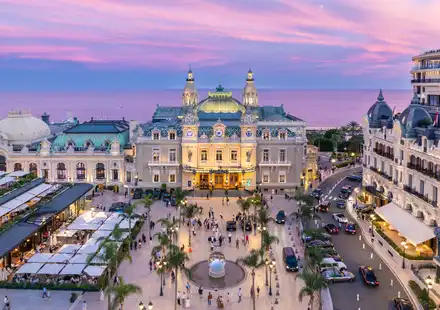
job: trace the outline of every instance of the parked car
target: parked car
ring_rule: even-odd
[[[177,206],[177,201],[176,196],[172,196],[170,199],[170,205],[173,206]]]
[[[158,189],[154,189],[152,194],[152,198],[155,199],[160,199],[162,194],[162,192]]]
[[[302,240],[305,242],[309,242],[313,240],[331,241],[331,235],[327,233],[323,232],[321,233],[319,233],[314,236],[308,235],[305,233],[302,234]]]
[[[345,228],[345,232],[353,235],[356,234],[356,224],[352,223],[347,223],[346,227]]]
[[[330,234],[337,234],[339,231],[338,227],[336,225],[329,223],[331,224],[326,224],[324,227],[325,230]]]
[[[321,189],[319,188],[315,189],[314,189],[310,195],[315,198],[320,199],[323,194]]]
[[[341,213],[334,213],[332,216],[334,219],[340,223],[347,223],[348,221],[348,219]]]
[[[134,191],[133,195],[133,199],[141,199],[143,196],[143,190],[140,188],[136,188]]]
[[[236,231],[237,227],[236,221],[227,221],[226,224],[226,230],[229,231]]]
[[[344,200],[340,200],[336,201],[336,207],[340,209],[345,209],[346,207],[346,201]]]
[[[407,299],[401,298],[395,298],[393,301],[393,309],[396,310],[413,310],[415,309],[411,302]]]
[[[163,192],[165,193],[162,193],[162,199],[165,203],[167,201],[169,202],[171,198],[171,194],[167,192]]]
[[[380,282],[378,281],[374,271],[372,267],[370,266],[359,266],[359,273],[361,276],[363,280],[363,281],[366,285],[375,287],[379,286]]]
[[[360,175],[352,174],[354,175],[350,175],[346,177],[347,180],[352,181],[358,182],[362,182],[362,176]]]
[[[336,269],[341,271],[346,270],[347,270],[347,266],[341,261],[337,261],[332,258],[326,257],[321,261],[320,266],[321,271],[322,271],[330,269]]]
[[[332,269],[327,269],[323,271],[322,272],[322,276],[328,281],[332,283],[339,282],[351,282],[355,281],[355,275],[349,271],[343,270],[342,271],[337,268],[330,268]]]
[[[284,224],[286,219],[286,216],[285,211],[281,210],[276,214],[275,222],[276,220],[276,223],[280,224]]]
[[[292,247],[284,247],[283,250],[283,260],[285,264],[287,272],[288,271],[297,271],[299,270],[298,263],[296,256]]]
[[[323,212],[328,212],[330,205],[330,201],[325,201],[321,203],[316,207],[317,212],[318,211]]]
[[[352,187],[350,185],[346,185],[341,188],[341,193],[351,193],[352,191]]]
[[[332,243],[328,241],[317,240],[313,240],[311,241],[306,243],[306,248],[315,247],[330,248],[330,249],[334,248],[333,244]]]
[[[347,200],[350,196],[350,193],[346,192],[347,193],[340,193],[338,197],[339,198],[343,200]]]
[[[129,205],[129,204],[122,202],[114,202],[109,209],[110,212],[117,212],[122,213]]]

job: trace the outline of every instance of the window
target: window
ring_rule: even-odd
[[[119,170],[117,169],[113,169],[112,172],[112,180],[119,180]]]
[[[374,157],[374,168],[378,169],[377,168],[377,158]]]
[[[264,149],[263,152],[263,162],[269,162],[269,151],[268,149]]]
[[[169,140],[176,140],[176,133],[174,132],[170,132],[169,135]]]
[[[98,163],[96,166],[96,179],[100,180],[105,179],[105,165],[102,163]]]
[[[385,172],[385,166],[383,161],[381,161],[381,167],[380,171],[383,172]]]
[[[14,166],[14,172],[17,171],[23,171],[22,165],[19,163],[15,163]]]
[[[420,192],[419,190],[420,194],[424,195],[425,193],[424,189],[424,185],[425,185],[423,180],[420,180]]]
[[[169,152],[169,162],[176,162],[176,149],[170,149]]]
[[[237,150],[232,150],[231,153],[231,161],[237,161],[238,157],[238,153]]]
[[[65,180],[67,177],[66,167],[64,163],[58,163],[57,166],[57,179],[60,180]]]
[[[283,132],[280,132],[279,136],[280,140],[286,140],[286,132],[282,131]]]
[[[408,185],[411,189],[413,185],[413,179],[411,174],[409,174],[408,177]]]
[[[160,138],[160,133],[156,131],[157,132],[153,132],[153,140],[159,140]]]
[[[132,178],[132,174],[131,171],[126,171],[126,181],[127,183],[131,183]]]
[[[222,161],[222,150],[216,150],[216,161]]]
[[[263,134],[263,140],[269,140],[270,139],[270,135],[269,131],[264,131]]]
[[[159,163],[160,159],[160,150],[156,149],[153,149],[153,162],[155,163]]]
[[[31,163],[29,166],[29,172],[30,174],[34,174],[36,177],[38,173],[37,170],[37,164],[35,163]]]
[[[201,153],[201,161],[207,161],[208,159],[208,155],[207,150],[202,150]]]
[[[279,161],[281,162],[285,162],[286,160],[286,155],[285,157],[286,151],[287,150],[282,149],[281,151],[280,149],[279,156]]]
[[[267,175],[263,175],[263,183],[268,183],[269,181],[269,176]]]
[[[171,183],[175,183],[176,181],[176,175],[174,174],[170,174],[169,177],[169,182]]]
[[[156,183],[160,182],[160,179],[159,174],[155,173],[153,176],[153,182]]]
[[[439,201],[438,200],[438,188],[436,186],[432,186],[432,200],[435,202]]]
[[[77,180],[84,180],[86,176],[86,172],[85,165],[84,163],[78,163],[76,166],[76,176]]]
[[[286,182],[286,178],[285,174],[280,174],[279,177],[279,183],[285,183]]]

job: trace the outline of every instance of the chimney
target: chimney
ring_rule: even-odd
[[[42,121],[46,122],[45,123],[49,125],[50,123],[50,115],[45,112],[44,113],[41,117]]]

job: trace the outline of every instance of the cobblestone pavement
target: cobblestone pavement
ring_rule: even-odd
[[[129,283],[135,283],[143,288],[142,294],[128,297],[124,309],[137,309],[140,301],[146,304],[151,301],[156,309],[173,309],[174,293],[170,278],[166,277],[166,284],[164,288],[164,296],[159,296],[159,277],[156,273],[149,270],[148,263],[150,259],[151,248],[154,244],[148,244],[140,250],[132,252],[132,263],[124,261],[119,268],[119,275],[124,277],[125,281]],[[273,248],[276,258],[280,289],[279,304],[274,305],[274,309],[307,309],[307,299],[300,304],[297,297],[301,286],[301,281],[296,279],[294,274],[286,272],[282,261],[282,247],[292,245],[292,236],[296,245],[300,245],[296,232],[291,236],[288,233],[287,226],[270,224],[269,229],[271,233],[277,235],[281,242]],[[213,293],[215,299],[217,293],[223,296],[226,303],[225,309],[252,309],[252,301],[250,295],[251,278],[249,269],[248,274],[244,281],[236,287],[229,288]],[[188,203],[196,202],[205,209],[203,217],[207,216],[209,207],[213,207],[217,219],[222,212],[224,219],[221,226],[222,233],[226,236],[224,222],[232,218],[232,214],[238,214],[238,207],[233,197],[229,206],[222,205],[222,198],[205,199],[188,197]],[[187,264],[188,268],[199,261],[208,259],[210,251],[207,239],[212,233],[203,229],[197,230],[197,236],[192,238],[192,253],[189,253],[190,260]],[[253,233],[250,237],[250,244],[236,249],[234,240],[241,237],[242,232],[238,231],[233,233],[232,244],[225,243],[221,250],[228,260],[234,261],[239,257],[243,257],[253,248],[260,248],[260,236]],[[273,297],[268,296],[268,289],[265,285],[265,267],[256,271],[256,286],[260,286],[261,292],[257,302],[257,309],[270,309],[275,302],[276,286],[274,275],[272,275]],[[81,301],[70,310],[81,310],[83,300],[87,301],[88,309],[99,310],[106,310],[106,302],[99,299],[99,293],[87,293],[81,296]],[[215,304],[208,306],[206,298],[208,290],[204,290],[203,298],[198,297],[196,285],[192,285],[191,294],[190,309],[209,309],[216,308]],[[295,202],[285,200],[283,196],[274,196],[273,203],[270,203],[270,209],[273,217],[280,208],[290,213],[296,210]],[[157,201],[152,205],[151,214],[153,220],[165,217],[170,211],[171,215],[178,215],[175,207],[166,208],[163,202]],[[103,196],[95,198],[94,205],[101,203],[106,205],[116,200],[120,201],[126,199],[122,196],[107,193]],[[182,225],[178,238],[178,244],[185,244],[188,250],[188,229]],[[179,273],[178,282],[178,290],[184,291],[187,280],[185,275]],[[242,287],[243,295],[242,303],[238,303],[237,293],[238,287]],[[143,232],[148,235],[148,225],[144,225]],[[143,206],[138,205],[138,212],[144,212]],[[227,292],[230,296],[229,303],[227,299]],[[156,231],[161,229],[156,225]]]

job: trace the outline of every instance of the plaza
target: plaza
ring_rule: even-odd
[[[148,243],[139,250],[131,251],[132,263],[125,261],[119,266],[118,275],[123,277],[125,282],[139,285],[142,289],[142,294],[129,296],[124,305],[124,309],[138,309],[140,301],[146,305],[151,301],[155,309],[174,309],[174,286],[169,275],[165,276],[164,296],[159,296],[160,288],[160,277],[154,270],[150,272],[148,264],[151,258],[151,250],[157,241],[155,239],[152,245]],[[289,235],[286,225],[269,224],[269,231],[280,239],[280,243],[272,247],[276,262],[278,281],[274,280],[276,275],[272,274],[272,284],[273,296],[268,296],[268,289],[265,285],[265,267],[256,270],[255,285],[260,287],[261,291],[257,301],[257,309],[270,309],[273,304],[275,309],[292,309],[293,304],[295,309],[307,309],[307,299],[301,305],[298,300],[298,293],[301,288],[301,281],[295,279],[295,274],[286,272],[282,259],[281,251],[283,247],[292,245],[291,236],[295,238],[293,242],[300,244],[295,234]],[[198,287],[190,281],[191,291],[190,309],[207,309],[216,308],[215,301],[218,294],[222,295],[225,302],[225,309],[252,309],[252,300],[250,294],[251,281],[250,270],[247,269],[244,281],[236,286],[230,287],[216,291],[205,288],[203,292],[203,298],[200,298],[197,291]],[[180,247],[183,243],[190,259],[186,265],[187,269],[201,261],[209,259],[210,247],[207,239],[213,233],[202,228],[196,231],[196,236],[192,237],[192,252],[188,254],[188,228],[182,225],[179,231],[177,243]],[[210,207],[214,209],[215,217],[219,219],[222,212],[224,220],[219,220],[220,234],[227,236],[224,223],[239,212],[235,197],[231,199],[229,206],[221,204],[223,199],[215,197],[209,200],[205,199],[188,197],[188,203],[196,203],[204,209],[202,220],[206,217]],[[240,248],[236,249],[235,242],[236,238],[241,238],[242,232],[238,230],[232,233],[232,241],[229,245],[227,238],[221,249],[216,249],[224,254],[226,259],[233,262],[238,258],[246,256],[251,249],[256,249],[260,247],[260,234],[251,233],[249,245],[244,246],[240,242]],[[84,293],[72,310],[81,310],[84,299],[89,309],[104,310],[107,306],[106,301],[101,301],[99,292]],[[295,202],[286,200],[281,196],[274,196],[273,201],[268,204],[273,217],[279,209],[290,213],[296,210]],[[162,201],[155,201],[151,209],[151,217],[153,221],[166,217],[168,213],[177,217],[177,210],[173,207],[166,208]],[[95,198],[94,204],[107,204],[117,197],[110,194]],[[188,280],[185,274],[178,273],[178,290],[182,292],[186,291],[185,286]],[[213,304],[208,307],[207,300],[208,291],[213,294]],[[238,303],[238,288],[242,289],[243,298],[241,303]],[[148,235],[148,225],[144,225],[140,234]],[[139,203],[137,212],[142,213],[146,210]],[[279,282],[279,297],[276,296],[277,282]],[[159,223],[153,232],[160,231]],[[275,304],[276,297],[279,303]]]

